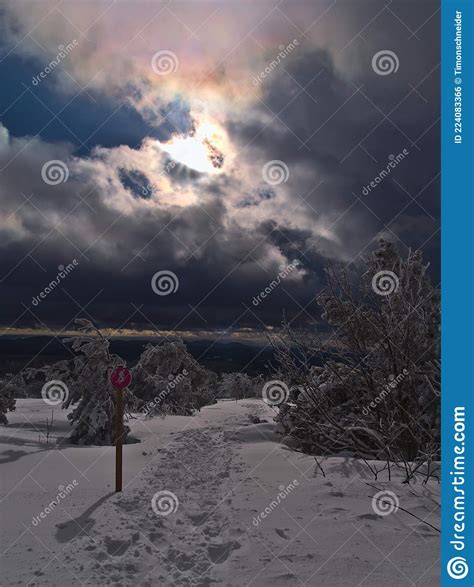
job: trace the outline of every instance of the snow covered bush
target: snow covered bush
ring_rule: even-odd
[[[115,391],[109,379],[115,366],[125,365],[125,361],[110,351],[110,342],[89,320],[78,319],[80,335],[63,341],[70,345],[75,355],[72,360],[65,360],[37,369],[27,369],[24,374],[28,379],[38,381],[40,374],[46,384],[52,383],[55,404],[61,403],[63,408],[74,407],[68,417],[73,427],[70,439],[73,444],[113,445],[115,441]],[[132,383],[124,392],[124,410],[129,413],[139,409],[147,415],[160,414],[175,414],[190,415],[203,406],[214,402],[217,394],[217,375],[205,369],[188,353],[184,344],[180,341],[146,346],[137,363],[132,369]],[[125,443],[130,430],[129,426],[123,426]]]
[[[6,425],[8,422],[6,415],[7,411],[14,411],[16,407],[15,404],[15,398],[20,395],[18,392],[20,388],[18,384],[18,376],[8,374],[0,380],[0,424]]]
[[[217,376],[203,367],[190,355],[182,341],[174,341],[156,345],[148,344],[142,353],[137,364],[132,370],[133,376],[131,389],[140,402],[140,409],[148,415],[159,414],[173,414],[190,415],[203,406],[215,402]]]
[[[421,463],[439,459],[440,445],[440,353],[440,291],[432,286],[420,252],[409,252],[406,259],[402,259],[392,243],[380,240],[379,248],[365,262],[365,271],[353,282],[346,270],[334,268],[327,271],[328,286],[318,299],[322,312],[322,317],[333,329],[332,335],[324,338],[310,331],[295,331],[285,324],[281,334],[273,342],[280,365],[279,376],[291,389],[290,401],[281,407],[279,417],[287,435],[297,439],[303,450],[320,453],[348,450],[360,456],[399,462]]]
[[[261,375],[255,377],[251,377],[245,373],[236,372],[234,373],[222,373],[219,384],[219,397],[224,397],[229,398],[240,399],[256,397],[261,397],[261,390],[263,379]]]

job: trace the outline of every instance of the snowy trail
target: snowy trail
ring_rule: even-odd
[[[74,541],[73,552],[88,553],[87,561],[81,555],[77,561],[70,559],[71,569],[78,580],[88,585],[109,584],[152,586],[157,584],[203,586],[212,584],[212,572],[216,565],[222,565],[242,544],[239,540],[245,532],[243,527],[238,528],[231,509],[232,499],[231,472],[238,473],[242,470],[234,461],[236,442],[225,428],[235,428],[236,420],[245,423],[245,412],[238,404],[233,405],[239,417],[212,418],[212,407],[208,409],[208,418],[199,416],[190,421],[191,429],[178,432],[171,431],[164,448],[155,436],[147,454],[152,460],[137,476],[126,484],[122,495],[113,496],[103,507],[93,528]],[[152,510],[151,501],[156,491],[171,491],[180,502],[176,510],[165,516],[158,515]]]
[[[314,459],[288,450],[277,442],[272,411],[259,400],[223,401],[203,409],[195,418],[171,417],[132,421],[132,434],[142,442],[124,446],[125,477],[123,494],[113,494],[113,448],[96,447],[37,450],[34,440],[37,433],[24,425],[9,425],[10,438],[0,442],[0,456],[6,457],[11,475],[2,485],[2,521],[11,535],[9,543],[1,545],[6,554],[1,564],[5,584],[49,586],[159,586],[287,587],[295,585],[386,587],[433,585],[438,581],[438,534],[428,526],[399,511],[387,516],[375,515],[370,498],[375,492],[363,480],[374,482],[363,462],[345,457],[329,457],[323,463],[325,477],[315,467]],[[396,493],[403,507],[439,527],[439,486],[435,484],[408,486],[382,479],[375,484]],[[58,482],[76,477],[81,483],[38,527],[28,526],[31,517],[41,511],[55,493]],[[22,409],[32,423],[42,420],[41,406],[26,399],[15,416],[21,424]],[[151,505],[155,493],[169,491],[178,501],[157,502],[169,515],[158,515]],[[248,415],[258,412],[265,423],[252,424]],[[57,412],[58,429],[62,434],[65,429]],[[12,443],[23,447],[12,449]]]
[[[109,580],[123,584],[126,579],[135,584],[139,583],[145,587],[158,584],[191,585],[209,585],[211,568],[215,565],[225,561],[234,549],[239,548],[240,544],[230,529],[228,489],[231,463],[231,457],[221,432],[196,429],[181,433],[167,449],[161,451],[160,463],[148,467],[139,475],[140,483],[135,489],[115,498],[108,506],[113,510],[109,515],[118,520],[120,539],[116,539],[117,531],[112,534],[107,515],[90,537],[84,537],[78,547],[87,550],[96,561],[90,565],[92,574],[86,584],[106,584]],[[173,492],[180,499],[177,511],[161,517],[157,516],[150,506],[150,497],[155,495],[151,488]],[[74,571],[79,574],[84,570],[81,562]],[[106,562],[109,557],[113,558],[113,568]]]

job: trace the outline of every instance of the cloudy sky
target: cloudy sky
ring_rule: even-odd
[[[337,262],[354,267],[372,250],[381,236],[395,241],[403,254],[409,247],[422,249],[437,279],[439,234],[439,3],[428,1],[257,1],[85,2],[19,0],[0,4],[0,201],[0,322],[4,333],[35,329],[69,330],[76,316],[92,317],[98,325],[124,331],[158,330],[200,335],[204,332],[245,338],[280,323],[283,311],[297,325],[317,321],[315,297],[324,285],[323,266]],[[279,282],[264,299],[257,297],[280,274]],[[390,173],[379,182],[380,174],[392,162]],[[69,265],[72,269],[58,278],[58,272]],[[58,286],[44,290],[54,278]]]

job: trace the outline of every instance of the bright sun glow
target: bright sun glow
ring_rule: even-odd
[[[226,148],[227,144],[223,130],[211,123],[202,123],[197,127],[193,136],[176,136],[168,142],[160,145],[163,151],[167,152],[175,161],[197,171],[202,173],[215,174],[222,171],[225,159],[228,153]]]

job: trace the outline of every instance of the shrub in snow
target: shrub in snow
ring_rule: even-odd
[[[74,407],[68,418],[73,426],[70,441],[77,444],[113,445],[115,441],[115,391],[110,382],[110,376],[115,366],[126,364],[119,356],[110,352],[110,343],[90,321],[81,319],[77,321],[81,335],[62,341],[70,345],[75,354],[74,359],[61,361],[50,366],[24,371],[28,379],[37,379],[39,374],[45,377],[46,385],[53,384],[51,393],[55,393],[55,404],[60,400],[63,408]],[[124,392],[124,409],[129,412],[138,408],[147,414],[177,414],[190,415],[203,406],[215,401],[217,382],[217,376],[200,365],[188,352],[183,342],[170,342],[159,345],[147,344],[132,372],[132,383]],[[129,426],[124,426],[124,441],[130,430]]]
[[[176,341],[155,345],[147,344],[137,364],[132,370],[133,376],[131,389],[140,402],[142,411],[148,415],[159,414],[173,414],[190,415],[203,406],[215,402],[217,376],[200,365],[187,350],[182,341]]]
[[[21,377],[18,375],[7,374],[4,378],[0,379],[0,424],[6,425],[8,422],[6,415],[7,411],[13,411],[16,409],[15,402],[15,397],[20,396],[21,395],[20,390],[21,390],[20,381]]]
[[[261,390],[263,382],[262,376],[251,377],[245,373],[235,372],[237,373],[226,373],[222,374],[219,384],[219,396],[228,398],[241,399],[256,397],[261,397]]]
[[[431,285],[421,253],[409,251],[407,258],[403,260],[391,242],[381,241],[379,247],[365,262],[365,271],[354,282],[345,270],[333,268],[327,271],[328,286],[318,299],[322,312],[322,317],[334,330],[328,341],[309,331],[295,331],[285,324],[280,336],[273,340],[280,367],[279,377],[292,388],[290,401],[281,407],[279,418],[287,434],[297,439],[302,449],[317,453],[351,450],[360,456],[396,461],[422,463],[440,458],[440,375],[439,352],[440,300],[439,291]],[[389,277],[385,284],[379,279]]]

